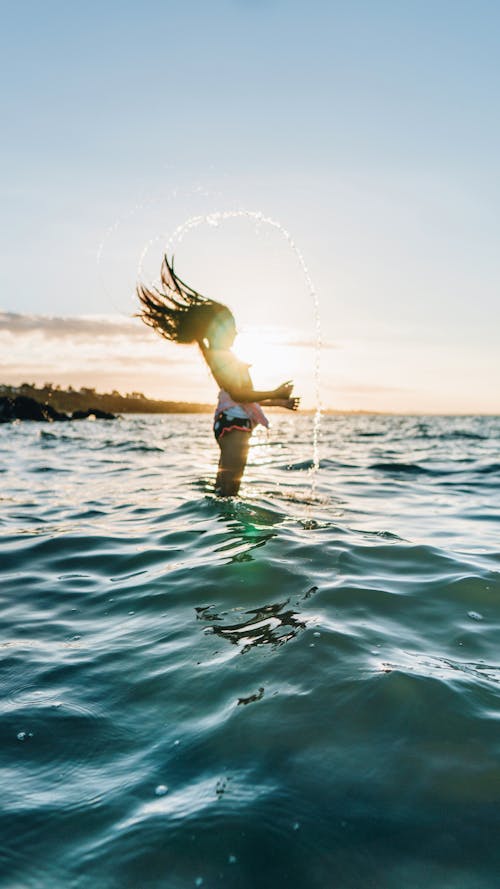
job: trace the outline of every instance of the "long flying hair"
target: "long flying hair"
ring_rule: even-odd
[[[180,279],[175,273],[173,258],[170,264],[166,254],[161,265],[161,274],[162,289],[156,288],[149,289],[142,284],[137,285],[137,294],[141,304],[141,311],[137,314],[145,323],[166,339],[180,343],[200,342],[206,335],[208,327],[218,315],[229,313],[229,309],[222,304],[204,297]]]

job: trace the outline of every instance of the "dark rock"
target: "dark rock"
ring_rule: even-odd
[[[13,398],[7,397],[0,398],[0,421],[6,422],[18,419],[24,420],[49,421],[53,419],[45,406],[33,399],[26,396],[18,396]]]
[[[72,415],[57,411],[53,406],[47,403],[43,404],[27,396],[17,396],[15,397],[0,397],[0,423],[18,420],[28,420],[42,422],[67,421],[75,419],[85,419],[93,415],[98,419],[116,419],[115,415],[98,409],[90,409],[83,411],[74,411]]]
[[[48,403],[44,403],[42,407],[49,421],[69,421],[71,418],[66,413],[57,411],[52,405]]]
[[[12,399],[3,396],[0,400],[0,422],[6,422],[10,421],[14,419],[13,410],[11,406]]]

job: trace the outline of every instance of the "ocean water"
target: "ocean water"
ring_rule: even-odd
[[[217,456],[208,416],[168,416],[63,424],[22,423],[0,426],[1,587],[0,678],[0,885],[12,889],[186,889],[190,887],[246,889],[496,889],[500,884],[500,487],[500,418],[336,416],[322,420],[320,471],[311,479],[312,418],[275,415],[271,435],[255,434],[247,476],[239,499],[217,500],[210,490]]]

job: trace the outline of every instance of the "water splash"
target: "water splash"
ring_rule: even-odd
[[[150,197],[146,197],[132,206],[122,215],[106,228],[97,247],[95,259],[99,285],[108,302],[112,304],[114,311],[123,316],[124,312],[120,308],[116,298],[113,294],[105,280],[103,268],[103,259],[108,242],[119,230],[124,224],[132,219],[139,212],[145,210],[149,210],[153,204],[157,203],[158,199],[155,195]],[[136,299],[135,290],[130,294],[131,299]]]
[[[241,218],[252,220],[258,224],[263,224],[275,229],[282,235],[294,253],[303,273],[312,302],[315,331],[314,383],[315,403],[315,409],[313,423],[312,496],[315,492],[316,476],[319,469],[320,458],[319,453],[319,439],[321,419],[321,399],[320,384],[321,370],[320,363],[322,339],[319,300],[317,292],[301,250],[297,245],[289,231],[278,221],[262,212],[244,209],[220,211],[192,216],[179,225],[167,239],[165,243],[165,249],[167,253],[172,251],[175,245],[180,244],[189,232],[205,224],[214,227],[218,227],[220,223],[230,219]],[[142,277],[143,265],[147,254],[152,246],[160,240],[161,236],[148,241],[141,253],[138,266],[138,278]]]

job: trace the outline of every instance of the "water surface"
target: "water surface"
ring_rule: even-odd
[[[0,886],[12,888],[186,889],[193,887],[324,889],[491,889],[498,886],[500,809],[499,509],[500,497],[500,418],[343,416],[323,419],[320,470],[311,493],[312,419],[275,415],[272,433],[254,436],[249,471],[239,499],[223,501],[210,490],[217,456],[208,416],[168,416],[63,424],[22,423],[0,426],[1,585],[0,702]]]

